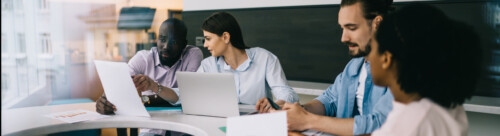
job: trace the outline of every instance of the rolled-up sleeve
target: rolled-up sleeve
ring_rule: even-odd
[[[354,117],[355,123],[354,121],[353,134],[356,135],[367,134],[372,132],[376,129],[380,128],[385,121],[389,112],[392,110],[392,103],[393,97],[389,89],[387,89],[385,93],[382,97],[383,98],[379,99],[374,108],[374,110],[371,114],[363,115],[358,115]]]
[[[342,83],[341,82],[342,74],[339,74],[336,78],[334,84],[331,85],[324,91],[322,95],[321,95],[316,98],[315,99],[321,102],[324,106],[325,110],[325,114],[326,116],[335,117],[336,115],[338,99],[338,89]]]
[[[283,100],[290,103],[293,103],[298,101],[298,96],[294,90],[290,87],[288,86],[287,81],[287,80],[283,71],[280,63],[276,56],[273,56],[268,58],[266,70],[266,80],[273,93],[277,100]]]

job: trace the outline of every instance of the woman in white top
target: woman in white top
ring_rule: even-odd
[[[288,86],[286,78],[278,59],[275,55],[265,49],[256,47],[250,48],[244,44],[241,30],[235,18],[227,12],[217,12],[206,19],[202,24],[202,28],[205,40],[204,45],[210,52],[212,56],[205,59],[201,62],[198,72],[229,73],[233,73],[235,78],[236,85],[239,103],[246,104],[256,104],[256,109],[262,112],[268,112],[271,106],[266,98],[272,98],[272,93],[276,98],[276,104],[281,105],[287,102],[294,102],[298,101],[298,95]]]
[[[477,36],[468,25],[449,19],[443,12],[432,6],[420,4],[414,4],[402,8],[392,14],[386,16],[380,25],[371,42],[371,51],[368,57],[372,72],[373,82],[377,85],[389,87],[394,96],[393,109],[389,114],[386,121],[381,128],[373,132],[372,135],[389,136],[462,136],[468,134],[468,122],[463,106],[464,101],[472,96],[479,73],[480,59],[480,50]]]

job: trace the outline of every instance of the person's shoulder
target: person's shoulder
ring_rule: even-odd
[[[274,54],[269,51],[263,48],[259,47],[251,47],[253,48],[248,48],[249,50],[255,52],[255,53],[264,54],[269,54],[273,55]]]
[[[421,100],[408,104],[406,108],[405,107],[406,112],[407,117],[412,117],[416,118],[415,123],[419,124],[433,122],[438,121],[434,118],[436,117],[441,118],[442,114],[442,108],[438,105],[430,100],[425,98],[422,98]],[[419,115],[420,113],[420,116],[416,116]]]
[[[420,103],[418,107],[419,109],[423,109],[428,111],[431,115],[429,116],[448,116],[452,118],[456,116],[457,115],[464,113],[465,111],[462,105],[457,105],[456,107],[452,108],[447,108],[443,107],[438,104],[427,98],[424,98],[419,101],[419,103]],[[441,117],[441,119],[447,119],[442,117]]]
[[[436,107],[437,106],[436,104],[429,100],[425,98],[423,98],[415,102],[413,102],[409,104],[408,103],[408,107],[409,109],[418,110],[429,111]]]
[[[415,113],[418,109],[420,113],[421,112],[425,114],[417,123],[419,128],[417,133],[425,133],[431,131],[436,134],[441,135],[462,135],[466,133],[464,130],[466,130],[467,122],[466,116],[464,108],[460,105],[456,107],[451,109],[445,108],[441,106],[429,99],[423,98],[417,104],[411,105],[407,108],[413,109]]]
[[[200,66],[198,66],[200,67],[198,68],[203,70],[203,72],[212,72],[217,69],[217,66],[216,61],[217,57],[210,56],[202,60]]]
[[[191,45],[186,45],[186,47],[185,47],[188,52],[201,52],[201,49],[199,47]]]
[[[151,58],[150,55],[151,57],[154,53],[155,55],[156,49],[156,47],[153,47],[149,50],[143,50],[137,51],[137,53],[133,56],[136,57]]]
[[[186,55],[187,56],[185,57],[194,55],[197,56],[201,56],[199,55],[203,56],[201,49],[198,47],[190,45],[188,45],[185,47],[185,51],[184,51]]]
[[[202,60],[201,64],[204,65],[208,65],[215,64],[216,60],[216,57],[212,56],[210,56]]]
[[[250,54],[249,56],[259,57],[271,59],[277,59],[277,56],[275,55],[271,52],[263,48],[259,47],[254,47],[247,49],[250,50]]]

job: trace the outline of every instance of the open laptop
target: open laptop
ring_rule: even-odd
[[[227,73],[208,73],[186,72],[176,72],[178,86],[180,94],[180,99],[183,113],[187,114],[198,115],[212,116],[219,117],[229,117],[243,115],[255,112],[256,111],[254,105],[239,105],[235,82],[233,74]]]

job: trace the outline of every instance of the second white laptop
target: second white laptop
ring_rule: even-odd
[[[238,95],[237,97],[235,82],[233,74],[227,73],[208,73],[186,72],[176,72],[177,79],[180,95],[180,99],[183,113],[187,114],[200,115],[212,116],[221,117],[225,117],[240,116],[240,106],[242,108],[241,112],[250,112],[255,111],[253,105],[238,105]]]

